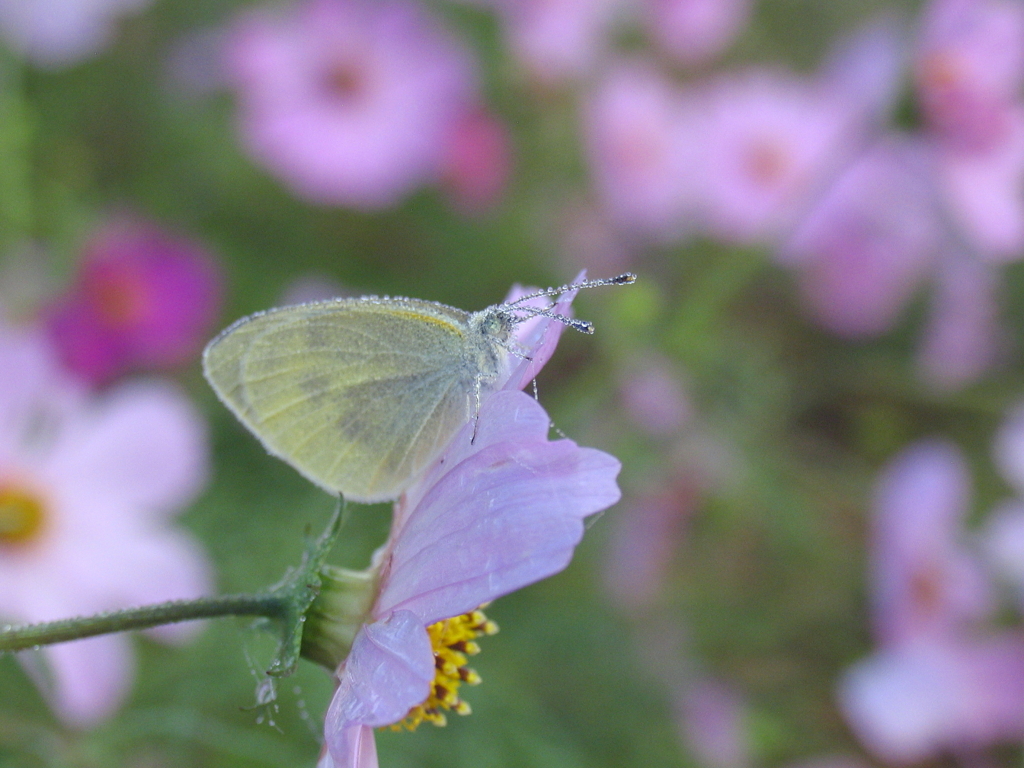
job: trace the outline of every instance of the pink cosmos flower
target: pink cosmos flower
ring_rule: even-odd
[[[578,79],[593,69],[608,47],[607,37],[611,23],[623,0],[510,0],[493,2],[502,16],[510,48],[522,67],[532,78],[545,85],[551,85],[567,80]]]
[[[997,469],[1014,493],[1014,497],[1001,502],[986,518],[981,535],[981,542],[987,561],[994,572],[1013,587],[1020,598],[1024,598],[1024,404],[1019,403],[1009,409],[996,435],[992,450],[992,456]]]
[[[195,598],[209,592],[210,571],[200,547],[190,535],[169,525],[170,519],[194,498],[205,482],[207,460],[204,424],[187,399],[169,383],[143,380],[111,389],[98,398],[89,396],[78,383],[64,376],[42,334],[0,327],[0,489],[0,618],[11,623],[46,621],[173,599]],[[49,675],[35,674],[57,713],[71,726],[88,727],[111,715],[130,689],[133,668],[130,642],[125,636],[113,635],[77,641],[18,656],[31,673],[39,673],[38,661],[45,661]],[[161,639],[183,639],[189,627],[175,625],[153,633]]]
[[[952,217],[961,229],[966,240],[987,260],[999,263],[1019,260],[1024,254],[1024,107],[1016,106],[1006,110],[1004,117],[1005,126],[999,139],[981,148],[936,147],[936,164],[940,184]]]
[[[981,544],[984,555],[994,574],[1009,584],[1016,592],[1019,604],[1024,604],[1024,501],[1017,498],[1002,502],[987,516],[981,534]]]
[[[929,273],[943,243],[944,231],[930,186],[930,170],[920,147],[910,139],[891,136],[872,147],[847,167],[797,227],[778,259],[798,269],[803,298],[815,318],[828,329],[848,337],[870,336],[888,329]]]
[[[619,62],[611,68],[592,96],[585,117],[588,156],[597,191],[612,219],[622,227],[665,240],[674,239],[691,228],[699,192],[698,158],[702,145],[695,106],[650,64],[642,61]]]
[[[872,549],[872,586],[875,635],[883,645],[897,645],[921,638],[948,636],[967,623],[986,617],[992,607],[992,596],[981,564],[962,539],[962,529],[969,507],[970,477],[965,458],[955,446],[936,440],[917,443],[901,453],[884,471],[875,489]]]
[[[723,77],[713,83],[708,94],[706,141],[702,153],[704,159],[703,190],[710,233],[729,242],[750,243],[773,237],[792,220],[827,175],[833,172],[842,158],[852,121],[851,104],[832,96],[812,82],[783,72],[757,70]]]
[[[11,47],[37,64],[54,68],[70,65],[98,52],[110,41],[118,16],[139,11],[150,4],[150,0],[0,0],[0,35]]]
[[[1024,737],[1024,639],[1018,633],[1006,632],[982,639],[950,639],[922,642],[882,650],[853,667],[843,681],[840,696],[850,723],[869,749],[882,761],[898,764],[915,763],[938,755],[942,751],[974,750],[1000,741],[1015,742]]]
[[[533,399],[521,392],[505,390],[491,395],[482,406],[476,442],[470,445],[470,424],[452,445],[457,445],[407,498],[418,501],[400,509],[383,557],[379,588],[366,625],[360,630],[339,673],[339,686],[326,716],[326,737],[331,762],[336,768],[375,765],[367,756],[373,752],[372,728],[397,723],[431,695],[436,671],[428,626],[473,612],[478,606],[564,569],[583,533],[583,518],[615,503],[620,496],[614,479],[620,466],[614,458],[594,449],[579,448],[571,440],[548,441],[549,417]]]
[[[1000,141],[1008,129],[1009,113],[1017,99],[1024,74],[1024,4],[1010,0],[933,0],[929,5],[922,25],[914,69],[915,79],[923,110],[931,128],[942,141],[964,148],[982,149]]]
[[[309,0],[286,12],[258,11],[244,15],[236,22],[228,52],[228,67],[238,89],[241,133],[248,151],[298,195],[320,203],[372,209],[393,205],[419,185],[439,179],[454,124],[476,102],[473,63],[462,46],[416,3],[405,0]]]
[[[991,588],[976,554],[967,547],[961,530],[969,501],[969,477],[965,458],[954,446],[938,441],[924,441],[906,450],[891,463],[879,482],[875,499],[875,534],[873,542],[873,585],[875,622],[880,649],[851,668],[840,684],[839,699],[848,720],[865,745],[884,762],[904,763],[920,761],[948,750],[983,747],[994,742],[1024,738],[1024,638],[1016,632],[994,632],[981,626],[993,607]]]
[[[449,695],[471,673],[437,662],[455,646],[444,646],[451,634],[461,643],[485,631],[478,607],[496,598],[565,569],[583,533],[583,519],[615,503],[620,495],[615,479],[621,465],[613,456],[565,440],[549,441],[550,419],[537,402],[518,390],[533,378],[553,352],[562,326],[547,319],[537,318],[518,326],[517,341],[530,358],[515,365],[503,388],[484,399],[476,424],[469,423],[452,440],[447,449],[397,503],[390,537],[376,558],[377,579],[372,604],[338,672],[339,685],[327,713],[325,727],[327,747],[319,768],[374,768],[377,762],[372,728],[435,717],[430,710],[440,705],[464,712],[466,705]],[[568,311],[567,297],[557,311]]]
[[[876,128],[887,118],[900,94],[905,66],[905,51],[907,44],[902,27],[894,17],[883,13],[832,44],[818,75],[819,86],[849,104],[854,118],[860,117],[868,128]]]
[[[220,300],[220,278],[214,263],[202,246],[143,221],[114,220],[100,229],[86,248],[79,274],[72,288],[52,305],[47,316],[50,333],[66,366],[89,382],[103,383],[129,370],[175,366],[192,359],[205,341],[218,312]]]
[[[732,42],[749,20],[752,9],[752,0],[646,0],[645,7],[649,32],[654,41],[667,53],[682,64],[692,65],[707,62],[722,53]]]

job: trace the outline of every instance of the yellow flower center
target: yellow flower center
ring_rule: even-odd
[[[413,730],[426,720],[437,726],[445,726],[447,721],[443,710],[449,710],[461,715],[471,714],[470,705],[459,698],[458,691],[462,684],[475,685],[481,682],[480,676],[466,665],[469,656],[476,655],[480,650],[474,639],[482,635],[494,635],[498,630],[497,625],[486,617],[482,610],[478,610],[436,623],[427,628],[434,652],[436,672],[430,694],[425,701],[411,709],[404,720],[391,726],[392,730]]]
[[[13,485],[0,485],[0,547],[8,545],[14,546],[24,544],[36,537],[42,528],[45,521],[45,506],[37,495],[21,487]]]

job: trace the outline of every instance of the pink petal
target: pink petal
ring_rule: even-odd
[[[752,8],[752,0],[647,0],[650,33],[654,39],[668,54],[684,64],[693,65],[704,63],[722,53],[740,32],[749,19]]]
[[[180,389],[166,381],[131,382],[110,391],[73,434],[69,434],[52,459],[54,470],[62,476],[53,480],[69,493],[115,500],[140,511],[161,516],[176,512],[195,497],[206,481],[208,462],[205,425],[195,408]]]
[[[678,725],[685,747],[697,756],[699,764],[708,768],[748,768],[751,764],[750,725],[748,721],[747,702],[739,693],[713,678],[691,682],[678,696],[676,708]]]
[[[840,703],[852,728],[868,749],[883,760],[898,763],[915,762],[932,755],[954,720],[959,708],[957,698],[962,692],[957,680],[955,667],[947,653],[940,649],[899,648],[878,653],[858,663],[848,671],[841,683],[839,694]]]
[[[1014,499],[1000,504],[988,515],[981,533],[982,537],[981,543],[987,562],[993,570],[1013,586],[1019,596],[1024,595],[1024,502]]]
[[[516,328],[515,341],[524,355],[531,359],[519,361],[513,368],[502,389],[522,389],[536,377],[553,355],[565,326],[561,322],[537,316],[519,324]],[[557,314],[572,316],[571,305],[578,291],[569,291],[559,297],[551,310]],[[516,286],[506,299],[506,304],[532,292]],[[526,306],[546,306],[548,302],[544,297],[533,301],[525,302]],[[577,283],[586,279],[586,270],[582,270],[572,282]]]
[[[0,325],[0,360],[3,360],[4,375],[0,377],[0,457],[18,454],[22,457],[47,449],[47,439],[61,432],[67,417],[81,406],[84,396],[82,387],[59,371],[55,351],[43,334],[36,331]]]
[[[351,766],[355,768],[378,768],[378,761],[375,743],[374,729],[368,726],[355,725],[350,727],[344,737],[348,744],[349,763],[336,763],[332,757],[329,749],[324,749],[323,754],[317,764],[317,768],[341,768],[341,766]]]
[[[961,624],[985,615],[991,609],[991,591],[978,559],[962,544],[962,529],[970,494],[970,477],[965,457],[954,445],[935,440],[919,442],[896,457],[885,470],[876,487],[873,506],[875,516],[872,572],[876,634],[884,644],[901,643],[922,638],[945,636]]]
[[[948,750],[981,748],[1001,741],[1018,741],[1024,734],[1024,642],[1019,636],[1007,633],[982,641],[923,642],[883,651],[858,663],[847,674],[839,689],[840,702],[852,726],[868,748],[884,761],[902,763],[919,761]]]
[[[481,413],[481,424],[493,420],[495,429],[509,429],[507,442],[496,442],[480,450],[450,470],[426,493],[397,536],[383,590],[374,609],[378,616],[399,608],[413,611],[426,624],[466,612],[497,597],[558,572],[567,565],[583,532],[583,518],[615,503],[620,495],[615,479],[621,464],[601,451],[579,447],[569,439],[552,442],[520,439],[515,420],[520,413],[543,410],[526,394],[505,391],[489,397]]]
[[[929,385],[940,391],[954,391],[974,382],[990,368],[997,358],[1002,342],[998,313],[1000,280],[992,266],[960,254],[955,254],[944,262],[938,272],[931,313],[918,355],[920,374]]]
[[[938,166],[940,182],[952,215],[962,229],[965,236],[990,262],[1003,263],[1018,260],[1024,247],[1024,130],[1024,109],[1017,107],[1008,113],[1006,130],[1000,140],[981,150],[969,151],[946,150],[938,154]]]
[[[817,320],[832,331],[852,338],[878,334],[890,327],[926,277],[943,241],[943,232],[920,147],[908,139],[892,135],[874,145],[851,163],[804,217],[780,255],[781,260],[797,267],[804,300]]]
[[[325,731],[328,746],[336,768],[352,768],[375,765],[375,751],[371,732],[364,726],[377,727],[401,721],[412,707],[427,699],[434,676],[434,657],[429,638],[421,620],[409,611],[397,611],[383,620],[364,626],[356,636],[349,655],[339,673],[339,686],[326,714]]]
[[[618,63],[610,69],[589,98],[585,114],[587,154],[593,180],[604,207],[619,226],[664,241],[676,240],[692,227],[696,203],[700,199],[699,160],[704,137],[694,96],[686,94],[657,70],[652,61],[627,61]]]
[[[85,728],[95,725],[113,714],[128,693],[132,684],[134,666],[128,637],[123,635],[109,635],[51,646],[43,651],[52,679],[52,687],[43,685],[58,716],[74,727]]]

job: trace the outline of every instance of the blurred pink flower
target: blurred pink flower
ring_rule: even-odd
[[[883,646],[901,646],[919,640],[955,636],[958,631],[989,614],[993,606],[990,587],[978,558],[964,544],[962,528],[968,512],[971,480],[965,457],[954,445],[936,439],[913,444],[890,462],[879,478],[873,500],[874,525],[871,546],[871,580],[875,636]]]
[[[241,134],[250,153],[298,194],[316,202],[372,209],[393,205],[419,185],[439,180],[453,126],[476,101],[473,62],[459,41],[447,33],[422,7],[408,0],[309,0],[286,12],[258,11],[243,15],[235,24],[228,52],[228,65],[238,90]]]
[[[625,374],[620,385],[621,397],[626,414],[636,426],[649,435],[659,437],[669,437],[679,432],[693,415],[693,408],[684,389],[679,371],[675,370],[670,360],[658,354],[648,354],[633,361],[624,367]]]
[[[492,115],[479,108],[469,110],[453,123],[443,164],[443,177],[447,191],[458,209],[469,214],[481,212],[494,206],[499,200],[504,189],[510,172],[511,156],[509,136],[502,122]]]
[[[875,335],[889,328],[928,274],[943,243],[943,228],[932,194],[929,169],[920,147],[908,139],[891,136],[872,147],[849,165],[803,219],[780,255],[779,260],[798,269],[802,295],[812,314],[824,327],[848,337]]]
[[[0,36],[15,50],[37,64],[53,68],[71,65],[100,51],[113,36],[118,17],[141,10],[150,4],[152,0],[0,0]]]
[[[992,454],[994,462],[1001,475],[1020,498],[1024,499],[1024,402],[1009,409],[995,437]]]
[[[872,752],[883,761],[899,764],[915,763],[947,751],[980,748],[999,741],[1015,742],[1024,737],[1024,637],[1007,631],[984,639],[925,640],[880,651],[850,668],[840,687],[840,700],[853,729]]]
[[[684,746],[704,768],[747,768],[752,764],[746,700],[734,690],[718,681],[708,678],[689,682],[680,693],[676,707],[680,731]]]
[[[553,85],[566,80],[581,78],[595,67],[608,48],[608,36],[613,19],[623,0],[508,0],[504,2],[497,0],[493,3],[503,18],[506,35],[513,54],[528,75],[544,85]]]
[[[938,441],[924,441],[911,446],[893,460],[881,477],[875,494],[875,529],[872,545],[875,628],[880,648],[848,670],[840,685],[839,700],[851,726],[867,747],[881,760],[896,763],[918,762],[947,750],[984,747],[994,742],[1024,738],[1024,635],[986,630],[980,621],[991,616],[993,606],[991,586],[977,556],[965,546],[962,528],[968,509],[970,480],[965,457],[952,445]]]
[[[706,139],[701,151],[705,164],[702,189],[710,233],[728,242],[750,243],[772,238],[805,206],[825,177],[834,172],[847,150],[854,115],[848,102],[834,97],[812,81],[779,71],[755,70],[719,78],[711,86],[708,96]]]
[[[655,42],[669,55],[683,64],[694,65],[704,63],[721,54],[733,41],[750,19],[753,4],[751,0],[645,0],[644,7],[649,33]]]
[[[648,493],[630,502],[617,515],[610,541],[605,581],[609,595],[616,606],[628,614],[643,611],[655,605],[662,594],[673,558],[679,550],[687,523],[695,511],[701,495],[695,483],[690,488],[680,482],[656,492]]]
[[[585,115],[588,156],[597,191],[610,215],[621,226],[666,240],[678,237],[692,227],[695,203],[699,193],[698,154],[702,149],[695,108],[684,95],[647,63],[639,61],[619,62],[611,68],[590,99]]]
[[[1016,106],[1005,114],[1005,128],[999,139],[979,149],[966,149],[940,146],[936,148],[939,181],[952,217],[961,228],[966,240],[977,249],[980,255],[993,262],[1017,261],[1024,256],[1024,107]]]
[[[862,119],[868,128],[879,126],[894,108],[900,92],[905,64],[906,37],[901,24],[894,17],[883,13],[832,44],[818,75],[819,87],[831,93],[837,98],[849,104],[854,117]]]
[[[184,363],[198,353],[220,308],[220,278],[213,260],[200,245],[145,222],[118,219],[100,229],[85,249],[79,275],[70,290],[50,307],[47,325],[66,366],[89,382],[103,383],[129,370],[166,367]]]
[[[997,433],[993,444],[992,457],[1000,474],[1013,490],[1015,497],[1001,502],[986,518],[981,534],[981,542],[987,561],[995,573],[1011,584],[1016,591],[1019,599],[1024,598],[1024,404],[1019,403],[1009,409]]]
[[[200,597],[209,590],[210,570],[198,544],[188,533],[169,527],[170,518],[194,498],[205,482],[207,461],[204,424],[187,399],[172,385],[158,381],[136,382],[108,390],[101,398],[90,397],[78,383],[64,377],[42,335],[0,327],[0,457],[0,616],[10,622],[38,622],[168,600]],[[50,673],[36,675],[58,714],[74,727],[88,727],[112,714],[130,689],[133,665],[129,639],[115,634],[63,644],[41,651]],[[179,624],[154,633],[162,639],[184,639],[190,628]],[[26,652],[18,657],[30,671],[38,673],[38,658]]]
[[[447,626],[436,623],[475,621],[480,605],[565,569],[583,533],[583,519],[615,503],[621,496],[615,480],[621,464],[612,456],[565,440],[549,441],[550,418],[534,399],[517,390],[532,379],[553,353],[562,325],[541,317],[517,327],[517,343],[530,357],[515,367],[502,389],[485,398],[476,424],[467,423],[445,451],[396,504],[390,537],[376,558],[378,572],[373,603],[338,672],[339,685],[325,718],[326,750],[319,768],[376,768],[373,728],[400,722],[431,697],[445,700],[434,680],[460,673],[435,664],[435,642]],[[568,312],[570,296],[560,301],[557,311]],[[460,711],[458,701],[445,705]],[[524,293],[515,289],[508,299]]]
[[[935,389],[943,391],[956,390],[978,379],[996,360],[1002,341],[1002,330],[998,317],[998,276],[991,266],[959,253],[946,256],[940,265],[935,278],[937,282],[929,319],[918,355],[918,364],[922,378]]]
[[[1019,606],[1024,604],[1024,501],[1016,498],[1001,503],[987,515],[980,536],[981,547],[987,562],[995,575],[1011,585],[1016,592]]]
[[[941,140],[963,148],[982,149],[1000,141],[1008,129],[1009,113],[1018,96],[1024,73],[1024,4],[1010,0],[932,0],[924,16],[914,68],[915,79],[925,117],[933,130]]]

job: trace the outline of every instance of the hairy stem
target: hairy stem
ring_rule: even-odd
[[[115,611],[84,617],[78,617],[36,624],[0,627],[0,653],[19,651],[41,646],[123,631],[145,629],[167,624],[190,620],[228,616],[262,616],[275,619],[287,616],[289,609],[288,599],[276,595],[264,593],[233,595],[193,600],[172,601],[153,605]]]

